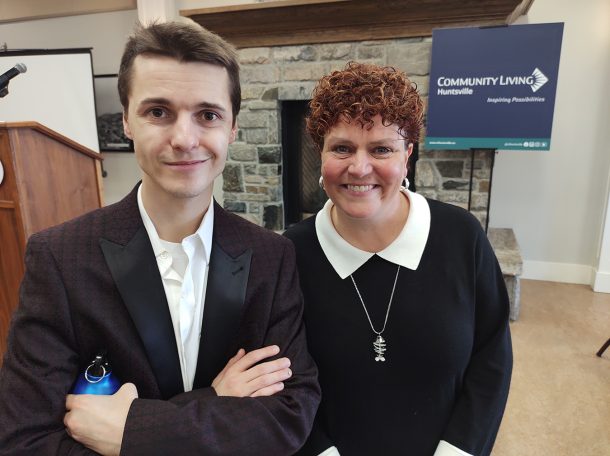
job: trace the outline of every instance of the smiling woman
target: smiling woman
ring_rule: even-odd
[[[304,455],[428,455],[443,456],[490,454],[506,403],[512,365],[512,356],[508,323],[508,298],[500,268],[479,222],[463,209],[425,198],[402,187],[413,145],[418,138],[422,120],[422,104],[415,87],[400,70],[350,62],[345,69],[321,78],[315,90],[307,123],[308,130],[321,155],[321,183],[330,199],[318,214],[290,228],[285,234],[295,243],[302,291],[305,299],[305,319],[310,352],[318,364],[323,397],[310,438],[299,454]]]
[[[382,116],[378,115],[371,119],[372,126],[367,129],[354,122],[342,119],[326,134],[322,152],[322,164],[321,168],[325,191],[334,203],[334,210],[330,212],[334,224],[348,242],[365,250],[377,251],[382,249],[397,236],[405,222],[409,209],[409,201],[400,194],[400,188],[407,174],[407,163],[412,150],[412,144],[407,145],[395,125],[383,126]],[[369,232],[362,238],[357,230],[352,230],[352,219],[358,219],[364,223],[385,226],[379,237],[372,237]]]

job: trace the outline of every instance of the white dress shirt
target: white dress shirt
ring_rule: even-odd
[[[172,321],[181,368],[184,390],[191,391],[193,387],[201,334],[202,321],[212,241],[214,213],[212,200],[197,231],[183,239],[181,243],[174,243],[160,239],[156,229],[143,204],[140,185],[137,196],[140,213],[150,240],[162,280]]]
[[[374,253],[361,250],[350,244],[336,231],[331,218],[332,201],[329,199],[316,217],[315,223],[317,236],[325,255],[339,276],[344,279],[356,271],[375,254],[390,262],[412,270],[416,270],[423,254],[429,234],[431,217],[428,202],[423,196],[403,188],[401,190],[409,200],[410,206],[408,218],[402,230],[394,241],[382,251]],[[433,456],[473,456],[441,439]],[[333,446],[322,452],[317,456],[340,456],[337,448]],[[410,454],[407,447],[404,454]]]

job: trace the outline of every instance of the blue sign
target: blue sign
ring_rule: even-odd
[[[430,149],[457,149],[486,148],[512,150],[549,150],[563,30],[563,23],[553,23],[480,28],[441,29],[433,31],[432,55],[425,148]]]

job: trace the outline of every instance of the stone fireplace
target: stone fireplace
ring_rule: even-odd
[[[433,0],[425,2],[414,0],[386,0],[383,5],[367,0],[266,0],[246,5],[184,10],[181,14],[220,34],[241,49],[243,101],[239,119],[240,131],[238,141],[231,147],[224,177],[224,204],[226,208],[270,229],[282,230],[297,217],[311,211],[311,204],[319,204],[315,190],[306,196],[290,194],[287,190],[294,182],[294,169],[316,167],[315,149],[298,149],[300,141],[290,141],[288,136],[304,134],[297,120],[287,114],[309,98],[316,81],[330,71],[343,68],[348,61],[355,60],[397,67],[409,74],[427,105],[432,30],[439,27],[490,26],[509,24],[528,11],[534,0]],[[418,193],[469,209],[486,226],[494,155],[494,151],[459,151],[427,150],[420,144],[414,180]],[[519,312],[519,287],[522,263],[519,247],[511,229],[493,228],[487,234],[497,254],[509,294],[511,320],[517,319]],[[295,211],[294,199],[304,206]],[[297,180],[306,180],[297,173]]]
[[[286,216],[294,212],[289,199],[285,199],[286,171],[294,154],[286,138],[286,114],[291,102],[308,100],[316,81],[325,74],[344,67],[347,62],[353,60],[397,67],[405,71],[417,85],[421,96],[427,103],[431,45],[431,37],[418,38],[401,38],[373,41],[357,41],[333,43],[245,48],[239,51],[242,68],[242,110],[238,116],[239,132],[237,140],[230,148],[224,175],[224,207],[272,230],[283,230],[286,225]],[[490,188],[489,180],[492,164],[492,155],[486,151],[476,151],[473,157],[470,151],[428,151],[420,144],[415,180],[417,191],[426,196],[468,208],[471,165],[473,170],[470,209],[484,226]],[[312,149],[305,153],[318,153]]]

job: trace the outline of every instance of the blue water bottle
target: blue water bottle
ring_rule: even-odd
[[[73,394],[83,394],[110,395],[115,393],[121,386],[119,379],[112,373],[111,367],[107,359],[106,352],[102,350],[95,358],[82,374],[78,376],[70,393]]]

